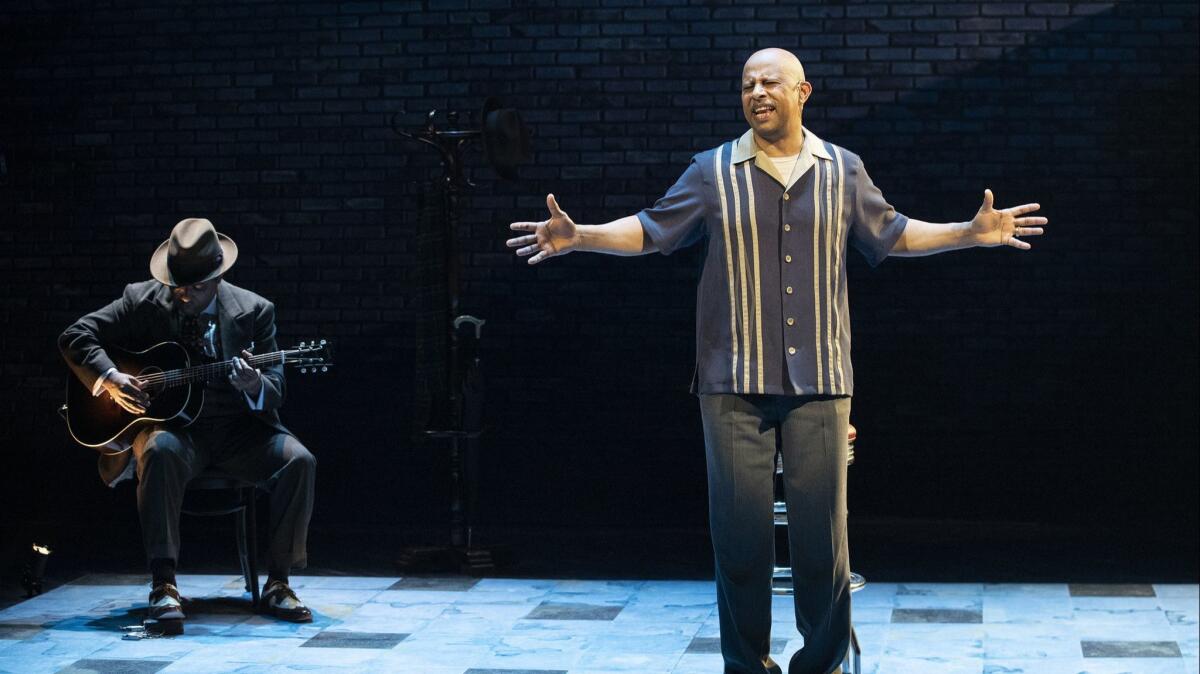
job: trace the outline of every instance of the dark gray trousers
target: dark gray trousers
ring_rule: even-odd
[[[242,416],[203,418],[184,428],[156,426],[141,432],[132,444],[138,476],[137,505],[148,559],[166,558],[178,560],[180,545],[179,523],[185,488],[188,481],[210,467],[257,484],[270,492],[270,541],[267,557],[270,570],[286,571],[305,567],[307,530],[313,507],[316,459],[294,436],[280,432],[253,418]]]
[[[850,618],[849,564],[846,531],[846,494],[847,440],[851,399],[847,397],[786,396],[711,394],[700,396],[707,457],[711,537],[714,545],[721,642],[726,674],[760,674],[780,671],[769,656],[771,620],[771,579],[774,563],[773,492],[776,450],[781,450],[788,513],[789,557],[792,566],[796,625],[806,644],[790,661],[788,674],[826,674],[837,670],[849,646]]]

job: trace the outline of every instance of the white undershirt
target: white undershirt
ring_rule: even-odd
[[[791,176],[799,157],[799,153],[787,156],[775,157],[768,157],[774,165],[781,178],[783,179],[785,185],[790,185],[790,180]]]

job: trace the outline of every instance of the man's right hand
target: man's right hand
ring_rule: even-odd
[[[144,413],[149,405],[149,395],[141,389],[141,384],[137,378],[121,372],[111,372],[103,383],[103,388],[115,402],[128,412],[139,415]]]
[[[516,254],[521,257],[531,256],[527,263],[536,264],[548,258],[569,253],[580,244],[580,233],[574,222],[558,205],[553,194],[548,194],[546,201],[550,216],[547,220],[539,222],[515,222],[510,225],[510,230],[533,233],[507,240],[507,247],[516,249]]]

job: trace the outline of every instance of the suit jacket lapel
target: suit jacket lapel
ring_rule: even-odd
[[[174,312],[174,307],[172,299],[172,292],[170,287],[163,284],[159,284],[152,298],[152,303],[158,308],[165,312],[170,313]]]
[[[146,326],[146,334],[154,336],[153,341],[176,340],[178,333],[178,317],[173,303],[171,288],[165,285],[159,284],[151,299],[150,303],[160,315],[153,326]]]
[[[218,300],[217,313],[223,353],[222,358],[227,360],[240,355],[242,348],[249,348],[252,335],[253,326],[246,325],[245,319],[248,313],[223,281],[218,288]]]

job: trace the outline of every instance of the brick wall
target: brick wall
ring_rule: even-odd
[[[91,456],[71,445],[54,414],[64,374],[53,339],[72,319],[116,296],[124,283],[145,278],[148,256],[176,220],[204,215],[238,242],[244,254],[229,279],[276,300],[283,341],[322,336],[337,341],[339,366],[329,378],[294,384],[285,419],[321,456],[319,523],[428,523],[444,515],[445,455],[409,435],[414,351],[415,193],[437,171],[434,152],[398,137],[392,126],[416,129],[429,109],[475,111],[490,94],[521,110],[534,135],[535,160],[514,184],[495,179],[477,146],[467,152],[474,179],[463,221],[464,310],[483,318],[489,426],[480,467],[485,518],[494,523],[698,525],[704,523],[704,462],[696,406],[689,393],[697,252],[632,259],[574,255],[531,270],[504,250],[508,221],[541,218],[549,190],[580,222],[604,222],[654,202],[695,153],[742,132],[736,82],[746,55],[764,45],[791,48],[802,60],[815,89],[805,120],[818,134],[860,153],[877,183],[900,211],[928,220],[967,219],[989,186],[1003,205],[1039,200],[1054,226],[1032,253],[980,250],[869,267],[851,259],[860,463],[851,471],[854,515],[1122,523],[1176,512],[1189,532],[1196,519],[1197,6],[1193,2],[859,3],[460,0],[447,2],[9,2],[0,11],[0,138],[8,171],[0,186],[1,411],[11,464],[0,492],[13,497],[11,517],[66,518],[128,514],[130,492],[110,496],[91,474]]]

